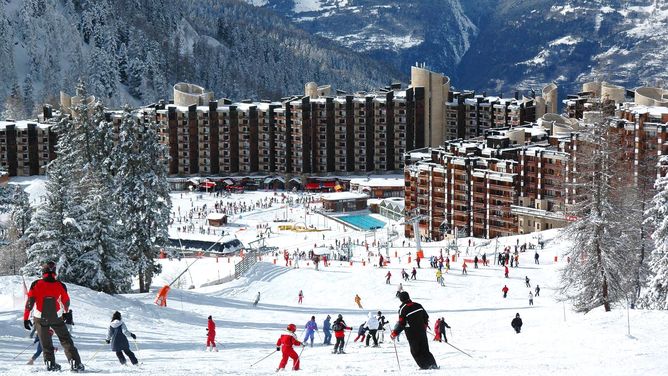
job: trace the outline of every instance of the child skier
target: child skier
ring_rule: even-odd
[[[32,357],[31,357],[27,363],[27,365],[33,365],[35,360],[41,355],[42,351],[42,349],[41,344],[39,340],[39,336],[35,335],[36,331],[34,327],[30,334],[30,338],[35,337],[34,340],[33,344],[37,344],[36,350]],[[54,331],[53,330],[49,328],[49,334],[52,338]],[[57,351],[57,348],[54,348],[54,351]]]
[[[531,291],[529,293],[529,305],[531,305],[532,307],[533,303],[533,295]]]
[[[539,285],[536,285],[535,292],[535,296],[538,297],[540,292],[540,288]]]
[[[216,345],[215,337],[216,333],[216,327],[215,323],[212,319],[212,316],[208,316],[207,331],[207,338],[205,352],[206,350],[218,352]],[[211,346],[210,350],[209,346]]]
[[[310,336],[310,344],[312,348],[313,346],[314,336],[314,332],[318,330],[317,324],[315,320],[315,316],[312,316],[310,321],[308,321],[305,325],[306,333],[303,342],[305,346]]]
[[[343,354],[344,352],[343,350],[345,343],[344,339],[345,335],[345,330],[352,330],[352,327],[348,327],[343,319],[340,313],[337,318],[332,325],[332,329],[334,332],[336,340],[333,353]]]
[[[120,312],[116,311],[112,316],[112,320],[108,332],[106,340],[107,344],[111,343],[111,347],[118,357],[119,361],[122,365],[126,365],[126,360],[122,353],[124,353],[129,357],[132,364],[134,365],[138,365],[138,361],[134,354],[130,349],[128,340],[126,336],[129,336],[136,340],[136,335],[130,332],[122,321]]]
[[[403,291],[403,288],[402,283],[400,283],[397,289],[396,295],[395,295],[398,299],[399,293]]]
[[[386,278],[386,284],[390,284],[390,279],[392,275],[390,271],[389,270],[385,276]]]
[[[293,361],[293,370],[299,370],[300,363],[299,358],[296,352],[294,351],[293,346],[299,346],[303,344],[297,340],[295,332],[296,330],[296,325],[290,323],[287,327],[287,332],[281,335],[278,340],[276,344],[276,351],[282,351],[282,358],[276,371],[284,370],[290,357]]]
[[[255,307],[258,305],[260,298],[260,293],[259,291],[253,304],[254,308]]]
[[[436,321],[436,322],[434,325],[434,333],[435,335],[433,340],[441,342],[440,341],[441,334],[440,333],[440,323],[441,321],[439,317]]]
[[[504,287],[502,289],[503,294],[503,298],[506,298],[507,296],[507,292],[508,294],[509,289],[506,284],[505,286],[504,284]]]
[[[364,342],[364,341],[366,334],[367,329],[366,326],[366,322],[363,322],[359,327],[357,336],[354,340],[354,342],[358,342],[356,341],[360,340],[360,342]]]
[[[298,296],[298,303],[301,304],[302,304],[303,298],[303,294],[302,290],[300,290]]]

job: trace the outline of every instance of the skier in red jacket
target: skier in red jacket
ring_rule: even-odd
[[[212,316],[208,316],[207,333],[207,339],[205,352],[206,350],[218,352],[216,345],[215,337],[216,333],[216,327],[215,323],[212,319]],[[211,346],[211,349],[209,349],[209,346]]]
[[[276,351],[282,351],[282,358],[278,368],[276,371],[284,370],[289,358],[293,358],[293,370],[299,370],[299,358],[296,352],[294,351],[293,346],[299,346],[303,344],[297,339],[295,332],[296,330],[296,324],[289,324],[287,327],[287,332],[281,335],[278,340],[276,344]]]

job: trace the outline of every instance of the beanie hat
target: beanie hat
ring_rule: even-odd
[[[42,274],[45,275],[51,274],[55,275],[56,273],[56,266],[55,262],[51,261],[42,266]]]
[[[405,303],[409,301],[410,299],[410,297],[408,293],[409,292],[403,291],[399,293],[399,298],[402,303]]]
[[[210,314],[208,317],[208,320],[212,320],[212,316]]]
[[[118,311],[116,311],[112,316],[112,321],[117,320],[121,320],[121,313]]]
[[[291,332],[295,332],[296,330],[296,325],[294,324],[290,324],[287,326],[287,330]]]

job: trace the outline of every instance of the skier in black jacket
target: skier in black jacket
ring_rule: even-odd
[[[512,320],[511,325],[519,335],[522,325],[523,324],[521,319],[519,313],[517,313],[515,318]]]
[[[446,343],[447,343],[446,328],[451,328],[444,320],[443,316],[439,324],[439,331],[440,337],[441,335]]]
[[[402,303],[398,312],[399,316],[399,320],[390,336],[394,340],[404,329],[409,343],[411,354],[418,365],[422,369],[438,369],[435,359],[429,350],[426,330],[428,326],[428,314],[421,305],[410,300],[409,294],[403,290],[398,297]]]

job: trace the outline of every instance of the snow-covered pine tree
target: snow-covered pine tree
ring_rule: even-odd
[[[24,112],[26,117],[31,118],[35,111],[34,90],[33,85],[32,78],[29,73],[24,80],[23,85],[23,98]]]
[[[7,119],[20,120],[24,118],[24,108],[23,97],[19,85],[15,83],[12,87],[10,94],[7,98],[4,104],[4,110],[0,118]]]
[[[69,269],[70,261],[73,256],[76,227],[71,225],[72,221],[68,214],[73,199],[71,173],[77,170],[68,155],[60,148],[69,145],[72,125],[69,120],[63,120],[55,127],[60,136],[58,142],[58,157],[48,164],[45,200],[37,209],[27,230],[25,236],[28,244],[26,265],[22,268],[22,272],[29,275],[37,274],[42,264],[48,261],[57,261],[59,277],[67,282],[74,271]]]
[[[646,288],[638,301],[637,306],[641,308],[652,309],[668,309],[668,176],[662,176],[656,179],[655,187],[657,191],[647,211],[647,221],[653,225],[654,229],[652,236],[655,246],[650,258],[649,266],[650,274]],[[660,161],[662,167],[668,166],[668,157],[664,156]]]
[[[576,311],[587,312],[601,306],[607,311],[611,311],[611,304],[626,298],[632,287],[632,279],[635,255],[629,252],[624,242],[628,240],[627,229],[620,211],[624,199],[620,185],[627,185],[626,179],[620,179],[620,159],[619,150],[607,122],[601,121],[586,126],[580,133],[577,142],[577,149],[572,155],[576,168],[569,183],[575,203],[570,204],[567,210],[579,219],[565,229],[563,236],[570,241],[571,245],[567,253],[571,260],[562,271],[560,291],[562,296],[571,301]]]
[[[161,249],[167,244],[168,238],[167,230],[171,205],[166,167],[167,154],[163,145],[159,143],[158,126],[151,115],[145,115],[139,112],[133,113],[127,107],[124,112],[118,135],[118,142],[112,155],[114,155],[115,189],[113,196],[121,214],[122,231],[125,241],[124,245],[139,277],[140,292],[145,292],[149,289],[154,275],[160,272],[160,264],[155,262]]]
[[[33,211],[29,201],[29,196],[19,185],[15,185],[12,194],[12,204],[11,217],[13,224],[17,231],[18,237],[22,237],[25,233],[32,219]]]
[[[111,194],[103,173],[95,169],[88,169],[82,176],[80,182],[75,189],[76,196],[81,197],[81,201],[71,207],[72,217],[77,219],[76,226],[78,231],[75,235],[77,239],[75,243],[77,257],[71,260],[69,265],[71,269],[78,272],[71,274],[71,281],[95,290],[113,294],[128,292],[130,288],[133,273],[132,265],[123,248],[122,238],[125,236],[119,230],[116,206],[110,204]]]

